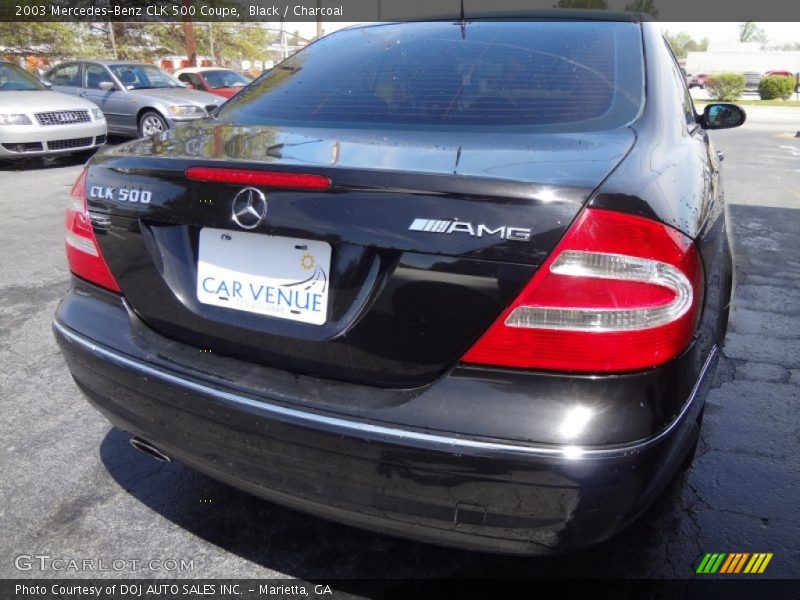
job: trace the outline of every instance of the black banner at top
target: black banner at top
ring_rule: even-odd
[[[800,29],[800,2],[782,0],[602,0],[4,0],[0,5],[0,21],[50,21],[73,22],[122,21],[138,22],[157,21],[239,22],[288,21],[366,22],[443,19],[509,18],[595,18],[622,12],[632,12],[644,19],[671,22],[797,21]]]

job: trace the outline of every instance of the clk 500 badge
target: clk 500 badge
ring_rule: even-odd
[[[484,224],[477,224],[465,221],[420,219],[416,218],[407,229],[411,231],[417,231],[440,234],[464,233],[474,237],[492,236],[496,235],[503,239],[511,241],[529,241],[531,237],[531,229],[507,226],[490,227]]]
[[[89,197],[96,199],[145,204],[149,204],[153,194],[147,190],[123,188],[119,188],[104,186],[91,186],[89,190]]]

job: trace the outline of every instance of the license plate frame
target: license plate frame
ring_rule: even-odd
[[[199,303],[314,325],[325,325],[330,299],[330,283],[329,278],[332,248],[327,242],[205,227],[199,231],[196,296]]]

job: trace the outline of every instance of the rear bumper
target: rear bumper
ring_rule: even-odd
[[[696,419],[702,406],[704,383],[715,359],[715,349],[708,357],[693,391],[677,417],[657,434],[631,444],[584,447],[528,443],[413,428],[296,407],[277,397],[256,396],[237,389],[233,380],[229,386],[211,382],[93,340],[64,322],[61,309],[54,324],[55,333],[75,380],[93,404],[117,427],[150,441],[172,457],[211,476],[265,498],[338,521],[407,538],[472,549],[514,553],[549,554],[595,544],[615,534],[647,507],[670,479],[697,435]]]

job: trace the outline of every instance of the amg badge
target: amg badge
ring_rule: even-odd
[[[418,231],[441,234],[463,233],[475,237],[496,235],[503,239],[514,241],[529,241],[531,236],[531,229],[507,226],[490,227],[484,224],[475,224],[470,222],[451,220],[418,219],[414,219],[408,229],[412,231]]]

